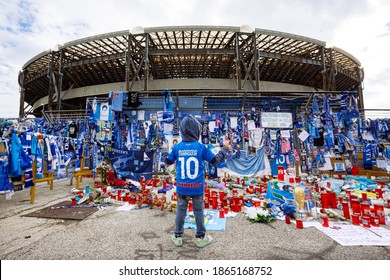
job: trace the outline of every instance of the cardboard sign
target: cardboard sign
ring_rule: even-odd
[[[293,125],[292,118],[292,113],[269,112],[262,112],[261,115],[261,127],[268,128],[292,128],[292,123]]]

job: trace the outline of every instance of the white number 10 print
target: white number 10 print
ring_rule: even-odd
[[[199,170],[199,162],[197,158],[195,157],[188,157],[186,161],[184,157],[179,157],[178,160],[180,162],[181,172],[181,179],[185,179],[187,177],[190,179],[194,179],[197,177]],[[191,166],[192,162],[194,165],[193,172],[191,172]]]

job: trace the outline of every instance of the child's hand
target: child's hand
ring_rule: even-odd
[[[232,150],[232,145],[230,144],[230,140],[224,140],[223,145],[224,143],[224,147],[230,151]]]

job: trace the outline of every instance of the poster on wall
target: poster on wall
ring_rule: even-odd
[[[112,136],[111,126],[111,122],[107,121],[98,120],[97,123],[98,128],[99,126],[99,130],[97,134],[96,133],[96,138],[101,141],[107,141],[111,140]]]
[[[282,112],[262,112],[261,115],[261,127],[266,128],[279,128],[277,129],[286,128],[292,128],[293,124],[292,117],[292,113]]]

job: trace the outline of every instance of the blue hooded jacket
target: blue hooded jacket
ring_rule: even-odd
[[[216,155],[215,155],[203,144],[198,141],[201,133],[201,125],[197,119],[190,115],[183,118],[180,124],[180,130],[182,141],[173,147],[172,151],[166,158],[165,163],[168,165],[172,164],[176,162],[176,178],[177,186],[176,190],[178,194],[188,196],[195,196],[204,194],[205,171],[204,160],[212,164],[216,165],[224,159],[227,152],[227,148],[222,148],[220,152]]]

